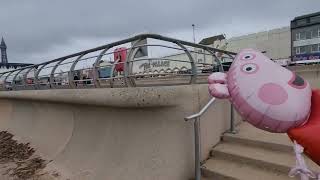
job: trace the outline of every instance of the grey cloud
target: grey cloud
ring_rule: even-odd
[[[15,61],[23,61],[32,60],[38,53],[40,58],[48,53],[51,58],[50,49],[59,46],[69,49],[65,52],[74,52],[78,46],[74,44],[76,39],[101,39],[105,40],[117,38],[123,38],[139,32],[146,31],[163,34],[167,34],[187,31],[193,22],[200,28],[199,33],[213,35],[218,32],[226,32],[232,35],[237,33],[232,31],[232,28],[241,29],[241,32],[253,32],[261,27],[273,27],[275,24],[281,26],[289,25],[289,21],[295,16],[303,14],[317,11],[320,4],[320,0],[311,0],[307,1],[297,0],[271,0],[267,1],[247,0],[136,0],[119,0],[115,1],[101,0],[92,0],[88,1],[74,0],[31,0],[25,1],[12,0],[1,2],[0,11],[0,35],[5,36],[9,49],[9,57]],[[190,39],[182,35],[180,38]]]

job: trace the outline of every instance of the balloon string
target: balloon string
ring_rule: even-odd
[[[296,166],[291,169],[288,176],[293,177],[297,175],[300,175],[301,180],[309,180],[309,178],[316,179],[320,180],[320,174],[315,175],[312,171],[309,170],[302,155],[304,148],[295,141],[294,142],[294,150],[296,158]]]

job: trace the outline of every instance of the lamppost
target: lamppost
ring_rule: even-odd
[[[194,60],[196,64],[198,62],[197,57],[197,52],[198,54],[196,47],[194,47]],[[195,24],[192,24],[193,34],[193,39],[194,43],[196,43],[195,32]]]
[[[194,43],[196,43],[195,34],[195,26],[196,25],[192,24],[193,32],[193,39]]]

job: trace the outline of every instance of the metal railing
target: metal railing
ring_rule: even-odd
[[[186,122],[187,121],[193,120],[194,125],[194,147],[195,169],[195,180],[201,180],[201,142],[200,123],[200,118],[216,100],[215,96],[211,99],[210,99],[208,103],[197,113],[184,118]],[[231,113],[230,122],[230,126],[226,133],[229,133],[236,134],[237,132],[235,128],[234,110],[232,104],[231,106],[230,115]]]
[[[126,87],[149,86],[177,85],[201,83],[207,83],[207,77],[213,72],[220,71],[224,71],[224,66],[221,62],[228,58],[228,62],[232,61],[237,53],[221,50],[203,45],[185,41],[154,34],[143,34],[111,43],[91,49],[41,63],[24,67],[6,72],[0,73],[0,90],[4,91],[13,90],[29,90],[79,88],[111,88]],[[198,113],[185,118],[186,121],[194,119],[195,162],[195,172],[196,180],[200,180],[201,176],[200,171],[200,117],[214,102],[216,98],[212,98]],[[143,52],[143,48],[147,48],[148,53],[138,57],[139,53]],[[233,115],[231,115],[231,126],[230,131],[234,130]],[[151,41],[158,41],[158,43],[149,43],[141,44],[144,40]],[[159,51],[151,51],[153,48],[163,49]],[[217,52],[223,55],[219,57],[215,56]],[[160,51],[157,56],[152,53]],[[163,55],[166,50],[171,52]]]
[[[194,141],[195,155],[194,153],[195,159],[195,180],[201,180],[201,148],[200,125],[200,118],[208,109],[211,105],[215,102],[216,98],[212,98],[198,113],[192,115],[185,118],[185,121],[193,120],[194,126]]]
[[[185,41],[154,34],[142,34],[133,37],[111,43],[98,47],[41,63],[1,73],[0,74],[0,90],[33,90],[50,89],[73,88],[102,88],[148,86],[173,85],[201,83],[207,83],[206,77],[212,72],[216,71],[220,71],[224,68],[220,60],[229,59],[233,60],[235,53]],[[147,55],[142,56],[138,54],[147,49]],[[214,55],[218,52],[222,53],[221,58]],[[142,43],[146,39],[148,43]]]

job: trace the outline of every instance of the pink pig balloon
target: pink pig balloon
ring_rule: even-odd
[[[273,62],[260,52],[250,49],[244,49],[236,56],[227,74],[226,74],[220,72],[211,74],[208,79],[209,83],[209,91],[212,96],[219,98],[229,98],[234,107],[244,119],[256,127],[271,132],[282,133],[287,131],[292,128],[300,126],[305,123],[309,116],[311,103],[311,88],[308,82],[289,70]]]

